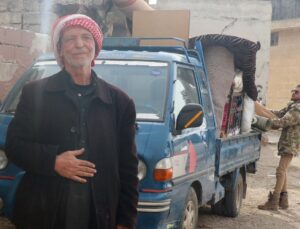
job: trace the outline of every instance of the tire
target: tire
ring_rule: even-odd
[[[235,184],[234,188],[230,191],[225,191],[225,195],[224,199],[212,206],[212,212],[219,215],[223,215],[229,217],[235,217],[239,214],[242,203],[244,186],[243,179],[240,173],[239,173],[236,184]]]
[[[197,228],[198,220],[198,199],[195,191],[193,187],[191,187],[188,192],[187,199],[186,197],[185,206],[182,214],[181,227],[179,228],[184,229],[195,229]]]

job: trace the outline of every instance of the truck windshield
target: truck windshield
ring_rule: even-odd
[[[167,90],[168,64],[164,62],[145,61],[101,60],[97,60],[94,69],[98,76],[108,82],[120,88],[124,91],[134,100],[137,113],[137,120],[144,121],[162,121],[164,117],[164,113],[165,107]],[[43,61],[37,63],[25,74],[22,77],[14,87],[4,102],[2,109],[7,112],[14,112],[18,103],[22,88],[27,82],[47,77],[59,71],[60,70],[55,61]]]

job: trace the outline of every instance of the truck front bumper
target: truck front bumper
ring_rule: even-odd
[[[167,200],[153,201],[139,201],[138,204],[138,209],[137,207],[138,212],[162,212],[169,211],[170,209],[171,199],[165,199]]]
[[[170,192],[164,193],[160,193],[140,192],[138,206],[137,208],[138,212],[137,224],[136,229],[163,229],[167,228],[165,224],[168,221],[168,217],[170,213],[171,203],[172,203],[171,198],[171,194]]]

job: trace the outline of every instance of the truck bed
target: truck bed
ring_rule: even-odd
[[[261,138],[261,134],[258,132],[250,132],[252,133],[243,134],[228,138],[223,139],[220,138],[216,140],[217,151],[216,154],[216,176],[222,176],[235,170],[235,169],[244,165],[247,165],[258,160],[260,156],[260,152],[261,144],[260,145]]]

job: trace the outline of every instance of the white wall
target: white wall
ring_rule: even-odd
[[[190,30],[190,37],[211,33],[215,33],[233,35],[248,39],[255,42],[259,41],[261,44],[261,48],[258,52],[257,57],[256,84],[258,86],[259,98],[265,102],[268,83],[269,65],[270,41],[271,26],[272,6],[270,1],[250,0],[171,0],[159,0],[156,6],[157,9],[189,9],[191,13]]]

